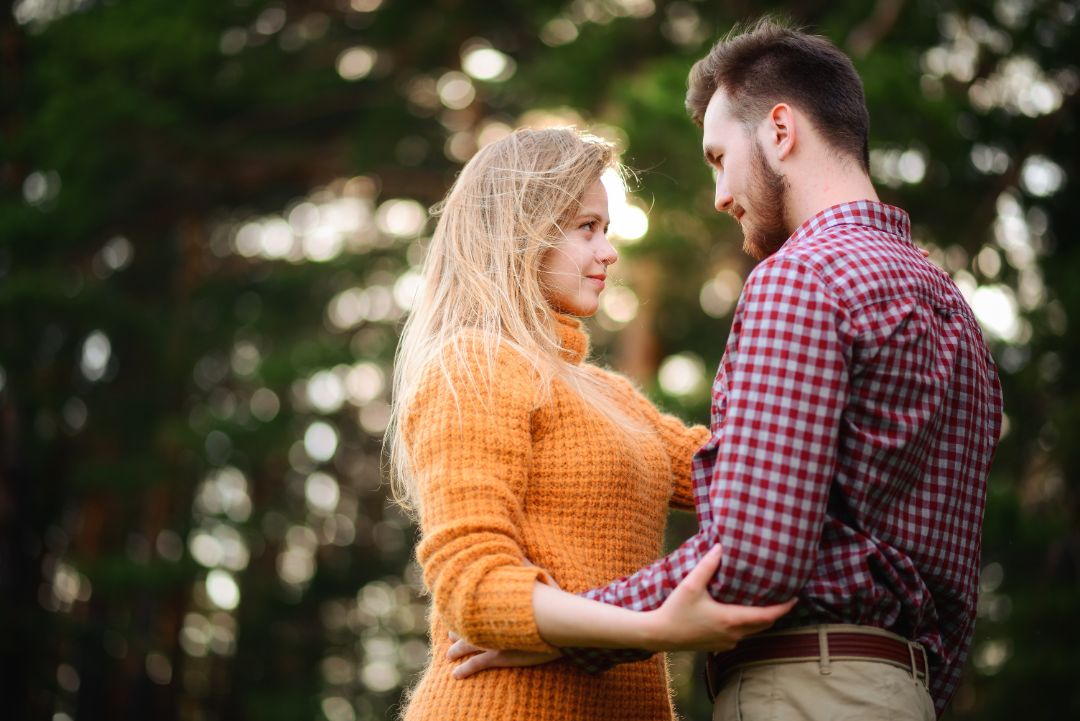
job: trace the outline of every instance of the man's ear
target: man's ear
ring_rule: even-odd
[[[794,152],[797,140],[797,118],[792,108],[787,103],[778,103],[771,110],[767,118],[767,124],[768,140],[775,152],[778,160],[785,160]]]

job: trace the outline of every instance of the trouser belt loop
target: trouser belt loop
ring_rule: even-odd
[[[916,651],[921,655],[923,662],[923,682],[929,691],[930,685],[929,660],[924,646],[917,642],[909,642],[908,644],[911,657],[911,662],[913,678],[917,684],[919,682],[915,657]]]
[[[819,667],[821,675],[827,675],[831,674],[831,664],[829,655],[828,636],[826,626],[823,625],[818,627],[818,634],[820,653]]]

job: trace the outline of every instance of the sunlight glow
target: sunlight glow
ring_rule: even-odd
[[[609,233],[612,239],[622,241],[629,244],[637,242],[648,232],[649,222],[647,213],[628,199],[626,186],[620,175],[614,171],[609,169],[601,178],[608,195],[609,211],[611,223]]]
[[[369,362],[361,362],[354,365],[345,376],[345,386],[350,402],[357,406],[361,406],[376,398],[383,391],[385,384],[385,377],[382,369],[376,364]]]
[[[741,292],[743,282],[741,276],[733,270],[725,269],[720,271],[702,286],[699,297],[700,304],[705,313],[714,318],[723,318],[731,311],[738,299]]]
[[[100,330],[95,330],[88,335],[83,344],[80,365],[80,370],[86,379],[92,381],[98,381],[103,378],[112,355],[110,339]]]
[[[240,600],[240,590],[231,573],[218,569],[209,572],[205,581],[205,587],[208,599],[217,607],[226,610],[233,610],[238,607]]]
[[[335,428],[326,422],[318,421],[309,425],[304,436],[304,448],[310,458],[317,461],[328,461],[333,457],[337,449],[338,441],[338,434]]]
[[[981,325],[993,335],[1005,341],[1014,341],[1018,339],[1020,328],[1016,298],[1011,288],[1003,285],[987,285],[978,287],[974,292],[971,299],[972,308]]]
[[[1066,180],[1066,174],[1062,167],[1047,157],[1039,155],[1032,155],[1025,160],[1021,170],[1021,184],[1025,191],[1037,197],[1046,197],[1054,194],[1060,189]]]
[[[342,78],[348,81],[356,81],[367,77],[375,66],[378,56],[375,50],[366,46],[356,46],[343,51],[338,57],[336,63],[337,71]]]
[[[504,81],[509,79],[516,70],[516,64],[509,56],[489,46],[478,44],[462,53],[462,69],[470,76],[478,80],[487,81]]]
[[[341,408],[346,398],[344,385],[339,375],[331,370],[322,370],[311,376],[307,381],[307,397],[310,404],[318,411],[325,414],[332,414]]]
[[[458,71],[450,71],[441,76],[436,83],[436,91],[441,102],[448,108],[457,110],[466,108],[474,101],[476,93],[474,87],[468,76]]]
[[[703,361],[693,353],[682,353],[670,356],[661,363],[658,375],[658,380],[661,387],[665,392],[675,396],[686,397],[699,392],[704,388],[705,370]]]
[[[401,238],[411,238],[419,234],[427,221],[427,213],[423,206],[415,200],[405,199],[390,199],[381,204],[377,210],[375,216],[376,225],[381,231],[389,235]]]
[[[309,475],[305,482],[305,498],[310,511],[322,514],[331,513],[336,509],[340,496],[340,489],[336,480],[324,472],[316,472]]]
[[[873,148],[870,152],[870,168],[874,179],[890,187],[899,187],[904,184],[920,184],[924,178],[927,168],[927,161],[926,154],[921,150],[914,148],[903,149],[889,148]]]

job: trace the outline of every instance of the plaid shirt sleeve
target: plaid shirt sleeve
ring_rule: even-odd
[[[816,273],[799,259],[775,256],[764,261],[749,277],[736,311],[728,346],[714,386],[713,436],[694,459],[694,477],[699,531],[671,554],[632,575],[582,594],[586,597],[638,611],[657,609],[712,545],[719,543],[723,550],[721,566],[709,589],[715,599],[729,603],[762,605],[786,601],[800,590],[812,571],[837,458],[840,420],[848,394],[848,370],[852,341],[847,313]],[[625,651],[568,649],[567,657],[586,670],[600,671],[627,660]]]

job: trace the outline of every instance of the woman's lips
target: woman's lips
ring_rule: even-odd
[[[590,280],[594,282],[600,290],[604,290],[605,284],[606,276],[602,275],[589,275],[591,276],[586,276],[588,280]]]

